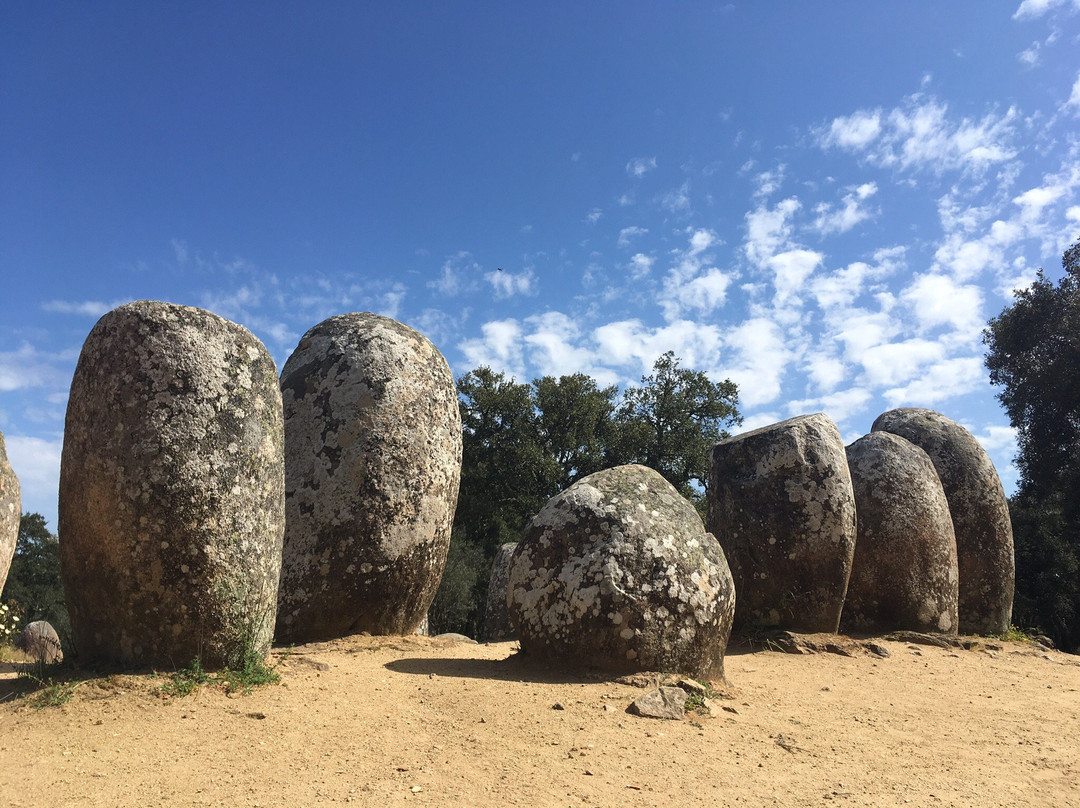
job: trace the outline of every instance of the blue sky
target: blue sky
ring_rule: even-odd
[[[98,317],[120,303],[145,297],[204,307],[254,330],[281,366],[305,330],[335,313],[372,310],[405,321],[434,340],[458,375],[483,363],[523,378],[583,371],[606,383],[633,383],[668,349],[686,365],[739,383],[746,429],[815,410],[830,413],[849,442],[867,431],[878,413],[896,406],[930,406],[964,423],[984,442],[1011,490],[1014,438],[982,366],[981,329],[1042,266],[1057,279],[1061,253],[1080,236],[1080,0],[897,3],[183,3],[7,4],[0,12],[0,425],[23,488],[23,509],[42,512],[54,528],[66,394],[82,342]]]

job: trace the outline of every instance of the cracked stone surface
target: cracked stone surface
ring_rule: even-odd
[[[7,458],[3,434],[0,432],[0,592],[2,592],[8,575],[16,547],[21,517],[21,496],[20,483]]]
[[[616,671],[672,671],[702,678],[723,679],[723,661],[735,606],[735,595],[728,564],[716,539],[706,532],[696,511],[658,472],[640,465],[625,465],[586,476],[550,500],[530,522],[510,562],[508,606],[523,652],[574,667],[593,667]]]
[[[365,631],[375,634],[411,634],[423,620],[439,586],[447,554],[460,477],[462,438],[456,387],[445,358],[427,338],[397,321],[367,312],[335,316],[307,331],[281,373],[286,439],[286,527],[276,635],[279,642],[309,642]]]
[[[992,460],[972,434],[958,423],[935,411],[918,408],[901,408],[882,413],[873,424],[871,429],[899,435],[923,449],[934,464],[949,503],[956,541],[959,578],[959,632],[965,634],[1001,634],[1008,630],[1011,622],[1015,575],[1013,537],[1007,499]]]
[[[67,410],[60,483],[59,532],[62,574],[74,641],[80,660],[143,666],[183,667],[198,655],[208,668],[232,663],[245,646],[263,655],[270,645],[274,623],[284,521],[283,425],[275,362],[260,341],[244,328],[204,310],[153,301],[138,301],[103,315],[86,339],[73,378]]]
[[[804,415],[729,438],[714,446],[708,493],[708,529],[717,537],[729,560],[738,596],[735,626],[783,628],[805,633],[837,632],[849,579],[856,535],[855,502],[843,444],[838,428],[825,414]]]
[[[856,501],[858,528],[854,559],[842,620],[843,629],[885,632],[900,630],[957,634],[958,576],[956,543],[948,501],[932,461],[923,450],[901,437],[887,432],[872,432],[846,448]]]

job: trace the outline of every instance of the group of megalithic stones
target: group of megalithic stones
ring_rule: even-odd
[[[136,667],[183,666],[197,656],[207,668],[231,664],[240,652],[265,654],[271,643],[305,643],[358,633],[409,634],[423,621],[442,578],[460,479],[462,435],[455,381],[443,356],[423,335],[391,319],[368,313],[334,316],[306,332],[279,375],[267,349],[246,329],[202,309],[139,300],[102,316],[85,341],[73,379],[67,410],[59,496],[61,572],[79,660]],[[820,632],[855,630],[907,628],[947,633],[1004,631],[1010,623],[1013,577],[1012,539],[1006,500],[992,462],[967,430],[935,412],[907,409],[882,414],[870,434],[845,449],[836,426],[823,414],[805,416],[724,440],[714,448],[706,521],[657,473],[639,466],[616,467],[584,478],[551,500],[529,525],[516,549],[496,562],[493,585],[525,652],[535,656],[614,669],[679,671],[719,676],[732,624]]]

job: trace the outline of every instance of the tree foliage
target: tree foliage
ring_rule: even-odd
[[[641,385],[628,388],[620,399],[617,386],[601,387],[588,375],[545,376],[526,384],[482,366],[461,376],[457,381],[463,428],[463,459],[460,491],[447,567],[430,614],[432,631],[458,631],[476,637],[481,627],[491,564],[501,544],[519,541],[526,524],[550,498],[583,476],[620,463],[635,462],[657,469],[686,496],[699,499],[706,483],[710,449],[725,434],[724,427],[739,422],[737,388],[730,380],[714,384],[704,373],[683,369],[670,351],[655,362],[653,373],[642,377]]]
[[[1080,366],[1080,240],[1063,255],[1064,275],[1056,285],[1040,270],[1032,285],[1016,294],[1015,302],[990,321],[984,336],[991,382],[1003,388],[998,396],[1018,434],[1017,468],[1020,474],[1019,492],[1010,502],[1016,549],[1017,574],[1015,618],[1047,631],[1062,648],[1080,647],[1080,501]]]
[[[23,624],[38,620],[47,620],[56,630],[63,642],[70,636],[70,622],[66,608],[61,578],[58,538],[48,530],[44,517],[36,513],[22,513],[15,552],[1,599],[20,610]]]

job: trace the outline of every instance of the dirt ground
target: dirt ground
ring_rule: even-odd
[[[890,657],[791,654],[733,647],[726,658],[729,684],[711,716],[691,714],[681,722],[634,717],[625,708],[646,690],[605,677],[575,677],[530,666],[513,643],[482,645],[436,638],[359,636],[275,653],[281,683],[230,696],[220,687],[204,686],[188,697],[164,697],[161,677],[120,675],[81,679],[67,704],[37,709],[12,672],[0,676],[0,803],[10,808],[173,805],[278,806],[360,805],[566,806],[781,805],[1080,806],[1080,658],[1016,643],[966,650],[884,641]]]

